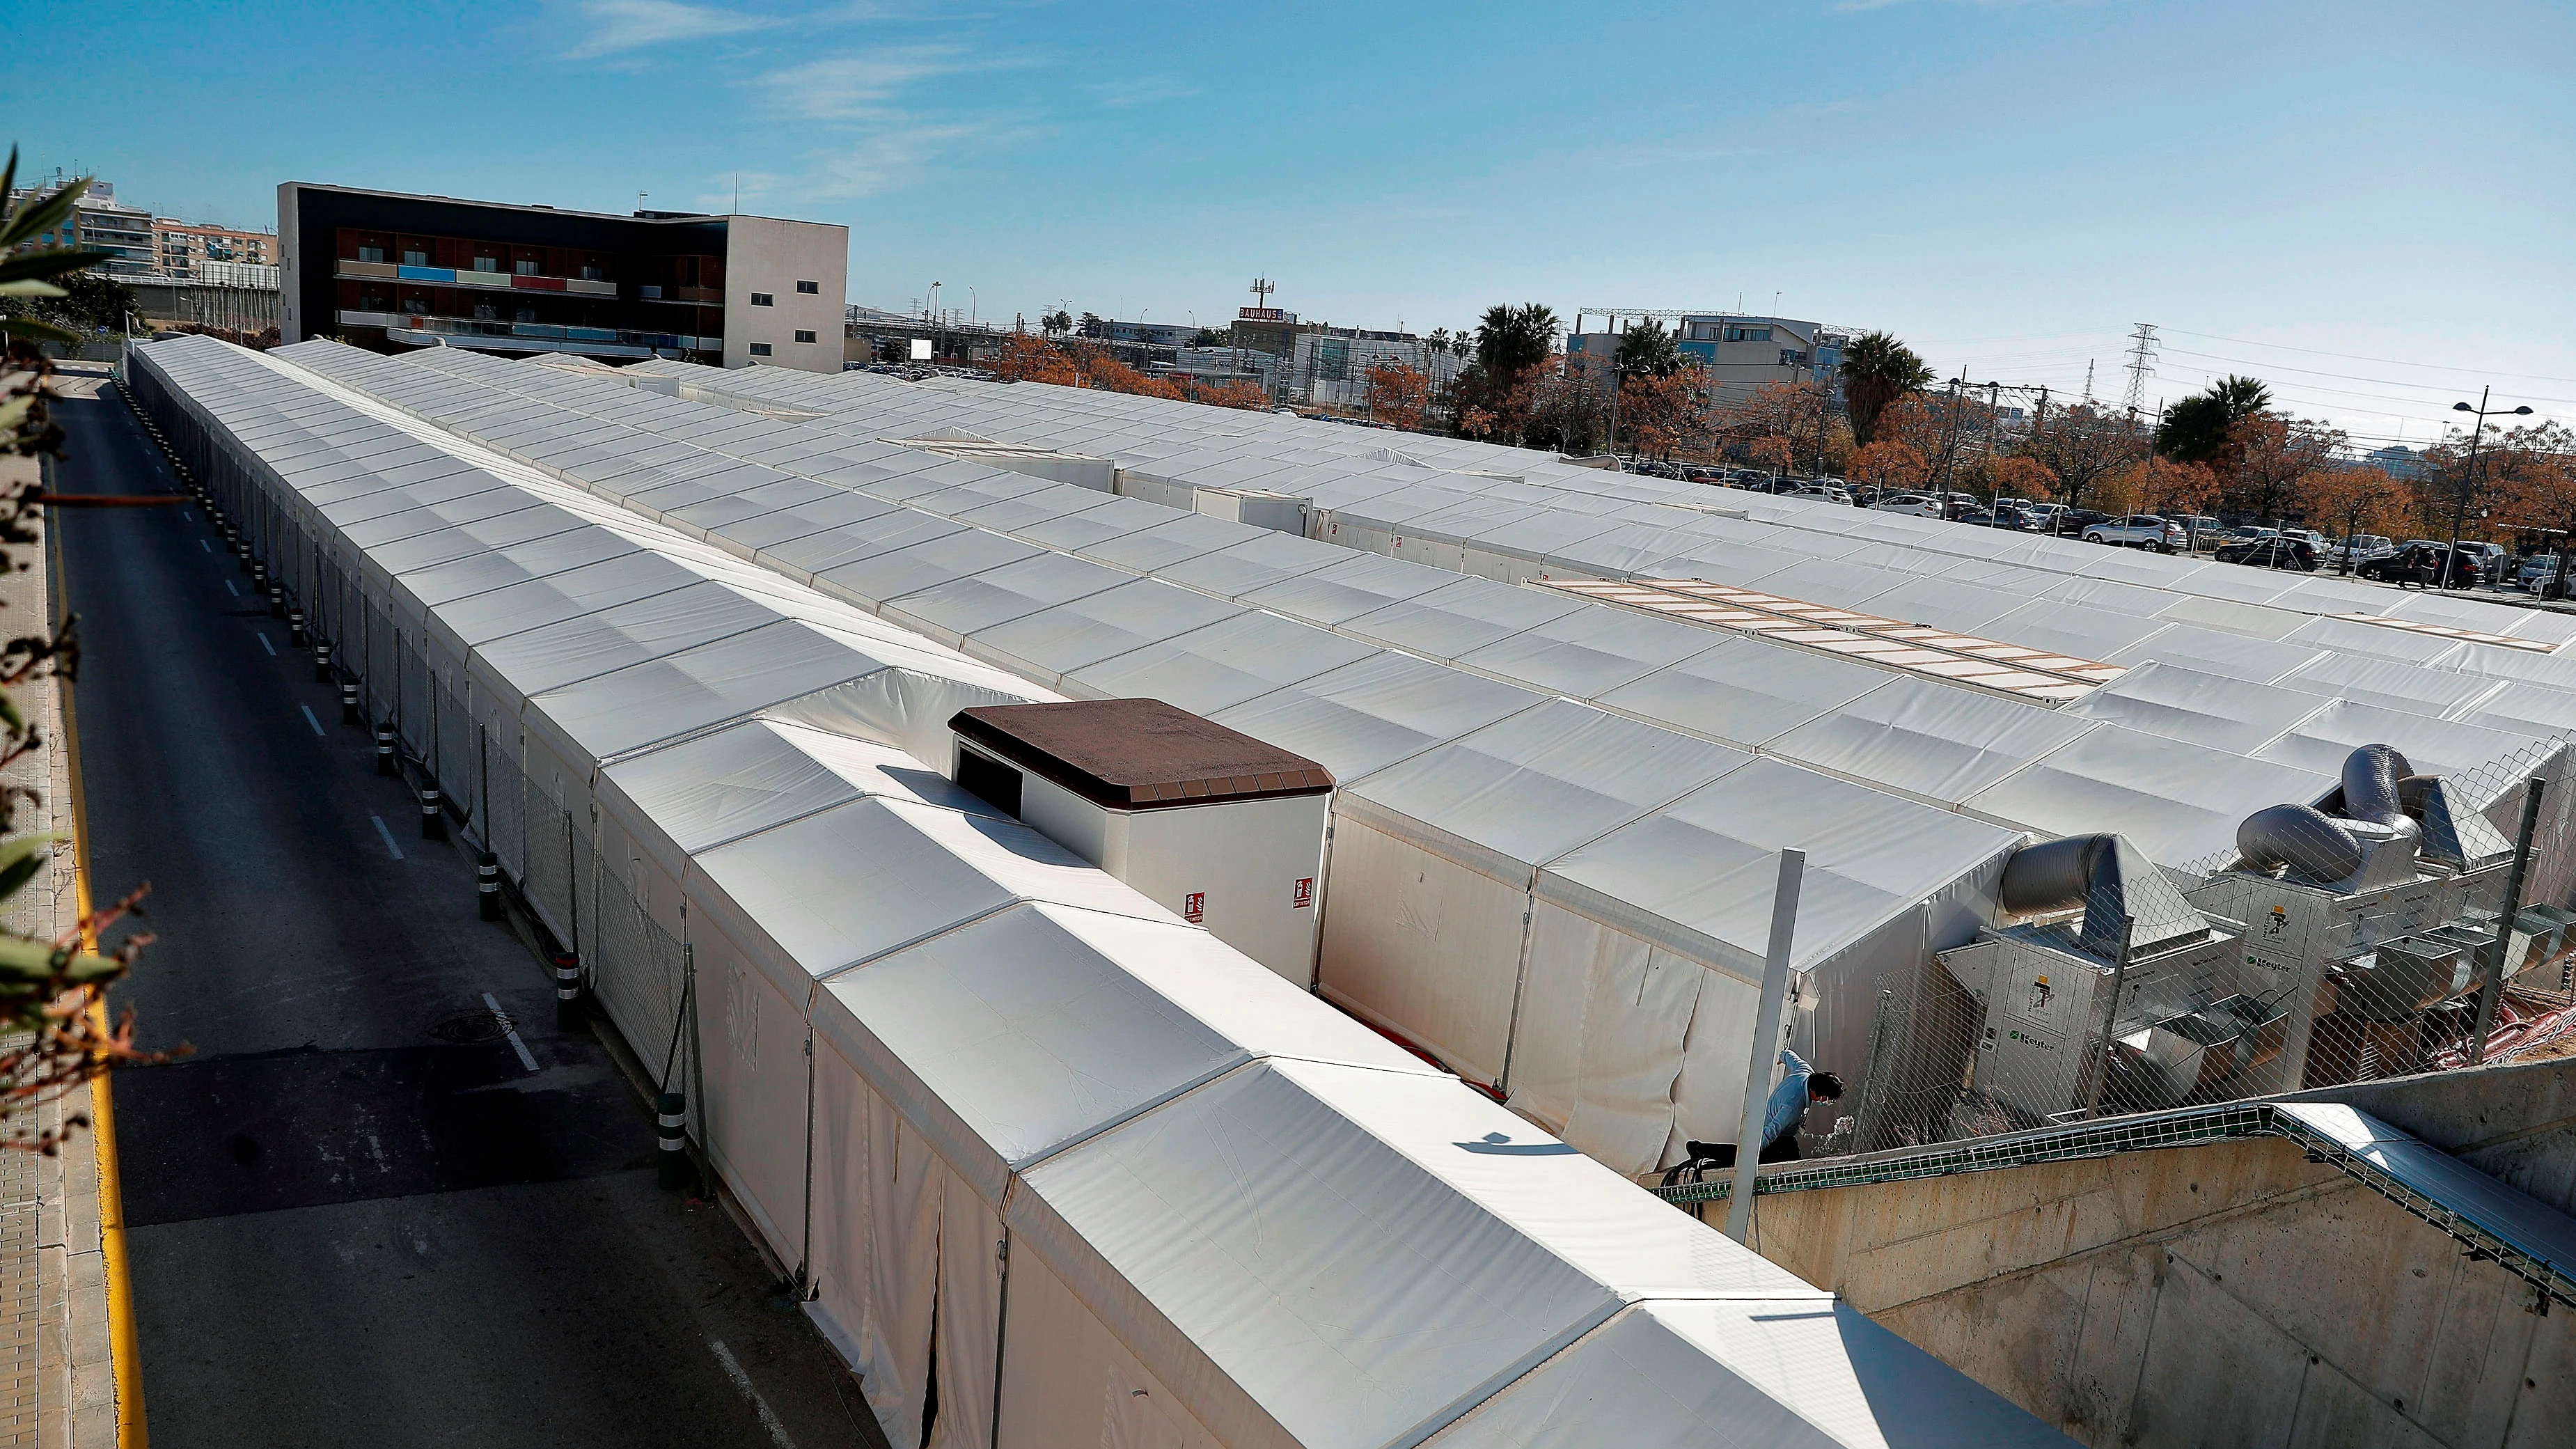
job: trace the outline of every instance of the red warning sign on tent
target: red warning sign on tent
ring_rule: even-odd
[[[1292,908],[1301,909],[1310,908],[1314,901],[1314,878],[1300,878],[1295,881],[1292,893]]]
[[[1191,923],[1204,923],[1204,892],[1191,892],[1184,895],[1184,919]]]

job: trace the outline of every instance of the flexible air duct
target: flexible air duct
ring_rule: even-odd
[[[2085,913],[2077,934],[2083,947],[2107,956],[2118,953],[2125,925],[2135,948],[2144,950],[2206,934],[2208,925],[2141,850],[2120,835],[2108,834],[2054,839],[2024,847],[2008,860],[1998,887],[1998,905],[2009,915],[2026,915],[2082,905]]]
[[[2401,798],[2399,782],[2413,772],[2404,756],[2389,745],[2369,743],[2353,751],[2342,766],[2341,777],[2344,812],[2355,820],[2395,826],[2408,820]]]
[[[2285,866],[2303,878],[2321,881],[2341,881],[2359,872],[2365,860],[2363,844],[2347,822],[2336,819],[2311,806],[2284,803],[2259,810],[2240,823],[2236,835],[2237,847],[2245,864],[2263,872]]]

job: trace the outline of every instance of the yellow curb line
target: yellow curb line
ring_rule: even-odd
[[[104,1073],[91,1084],[92,1136],[96,1159],[104,1284],[108,1308],[118,1449],[148,1449],[129,1258],[122,1208],[120,1167],[116,1141],[110,1076]],[[86,809],[72,681],[57,678],[73,820],[74,884],[76,909],[83,924],[84,946],[96,950],[95,932],[87,924],[92,914]],[[57,527],[59,511],[46,508],[46,533],[51,593],[58,602],[68,596]],[[103,1032],[109,1027],[103,989],[88,1008],[94,1026]]]

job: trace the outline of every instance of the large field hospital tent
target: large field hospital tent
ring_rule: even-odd
[[[1026,558],[979,544],[920,577],[949,576],[901,599],[872,598],[825,573],[811,580],[891,619],[917,624],[1023,676],[1071,694],[1160,688],[1244,716],[1359,728],[1359,719],[1300,707],[1298,674],[1335,656],[1261,616],[1278,615],[1378,647],[1451,664],[1453,672],[1585,699],[1606,709],[2018,828],[2128,831],[2178,869],[2228,849],[2246,804],[2234,791],[2252,762],[2233,749],[2219,770],[2154,769],[2119,731],[2084,744],[2102,724],[2077,714],[1780,645],[1393,558],[1364,555],[1317,563],[1320,544],[1109,496],[1086,508],[1067,484],[949,461],[929,466],[890,457],[884,438],[992,435],[978,416],[923,423],[920,411],[843,434],[844,452],[817,451],[818,417],[753,419],[772,456],[802,455],[792,466],[906,499],[903,511],[808,535],[794,545],[804,558],[850,558],[900,540],[944,541],[983,518],[1052,553]],[[2094,548],[2103,577],[2080,577],[1964,555],[1908,555],[1898,542],[1783,529],[1673,504],[1547,491],[1481,470],[1430,474],[1419,460],[1360,455],[1347,481],[1308,491],[1355,505],[1401,492],[1420,507],[1455,510],[1460,486],[1520,503],[1549,498],[1684,519],[1641,525],[1661,544],[1675,528],[1705,540],[1687,562],[1748,579],[1790,573],[1809,593],[1879,599],[1889,615],[1958,628],[2026,617],[2053,648],[2104,646],[2127,660],[2160,639],[2187,639],[2213,674],[2271,679],[2352,655],[2278,640],[2321,618],[2267,605],[2154,589],[2152,561]],[[522,392],[586,417],[637,419],[653,436],[731,434],[741,418],[602,380],[466,354],[424,354],[395,363],[321,346],[291,350],[317,367],[363,370],[366,384],[451,426]],[[1130,582],[1138,575],[1259,614],[1208,612]],[[1652,499],[1661,481],[1584,473],[1587,485]],[[934,413],[956,394],[852,377],[848,387],[891,386]],[[1303,746],[1317,759],[1388,759],[1312,737]],[[741,531],[766,525],[757,515],[714,527],[707,537],[751,549]],[[841,387],[835,379],[732,378],[743,386]],[[995,408],[1039,406],[1054,389],[1017,389]],[[1221,440],[1237,467],[1251,466],[1259,439]],[[2132,619],[2161,609],[2202,622],[2158,622],[2142,635]],[[2061,776],[2096,816],[2072,824]],[[1740,542],[1761,528],[1805,554]],[[1254,652],[1280,655],[1258,671],[1235,667]],[[2430,637],[2376,628],[2403,648]],[[2251,593],[2269,599],[2286,586],[2264,578]],[[1037,496],[1050,501],[1030,515],[1008,510]],[[938,487],[919,475],[944,466]]]
[[[1807,1287],[950,783],[927,715],[1046,692],[781,575],[736,576],[740,555],[594,499],[458,440],[439,445],[500,483],[363,520],[421,514],[358,543],[276,474],[245,430],[284,450],[317,426],[348,442],[391,411],[259,355],[190,337],[135,349],[127,388],[230,518],[279,517],[252,552],[283,579],[298,548],[319,594],[292,593],[376,703],[430,692],[410,766],[467,769],[440,732],[470,725],[478,792],[521,799],[519,882],[547,925],[582,955],[612,1025],[691,1097],[690,1130],[861,1382],[887,1438],[905,1445],[1403,1446],[1428,1442],[1627,1443],[1635,1433],[1815,1445],[2064,1443],[2054,1432],[1918,1352],[1840,1316],[1829,1295]],[[1418,699],[1393,655],[1343,651],[1299,684],[1312,712],[1347,711],[1358,746],[1381,751],[1503,711],[1579,710],[1491,685],[1473,707]],[[451,787],[452,813],[477,845],[511,815]],[[564,777],[561,787],[498,769],[500,725],[521,758]],[[480,548],[457,532],[551,508]],[[509,489],[527,500],[457,516],[454,501]],[[1183,652],[1209,680],[1226,650],[1201,643]],[[506,631],[500,594],[524,601],[529,628]],[[363,646],[380,617],[396,641],[386,660]],[[523,818],[539,805],[564,817],[560,835]],[[1656,1395],[1651,1405],[1598,1396],[1593,1385]],[[1614,771],[1609,793],[1659,798]],[[527,418],[527,436],[578,437]],[[827,502],[790,488],[784,509]]]

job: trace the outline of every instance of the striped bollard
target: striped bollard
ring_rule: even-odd
[[[391,777],[398,775],[395,728],[389,721],[375,726],[377,769],[378,776]]]
[[[285,592],[282,584],[272,581],[266,586],[270,617],[283,619],[289,615],[285,600]]]
[[[559,1030],[578,1031],[584,1025],[581,1004],[581,975],[578,956],[568,952],[559,952],[552,957],[556,1002],[556,1025]]]
[[[504,919],[503,903],[500,892],[500,874],[496,855],[489,851],[478,852],[477,868],[478,917],[484,921],[498,921]]]
[[[307,647],[309,643],[305,630],[305,616],[300,607],[290,607],[287,611],[290,647],[297,648]]]
[[[350,725],[362,725],[364,721],[359,695],[359,686],[355,680],[344,680],[341,684],[341,704],[343,723]]]
[[[675,1191],[687,1187],[691,1175],[691,1165],[686,1152],[685,1121],[685,1094],[678,1091],[662,1091],[657,1098],[658,1125],[657,1186],[664,1191]]]
[[[313,657],[315,682],[330,683],[332,676],[331,655],[332,647],[329,641],[316,637],[311,642]]]
[[[419,794],[421,815],[420,837],[425,840],[445,840],[447,836],[439,789],[434,782],[422,785]]]

